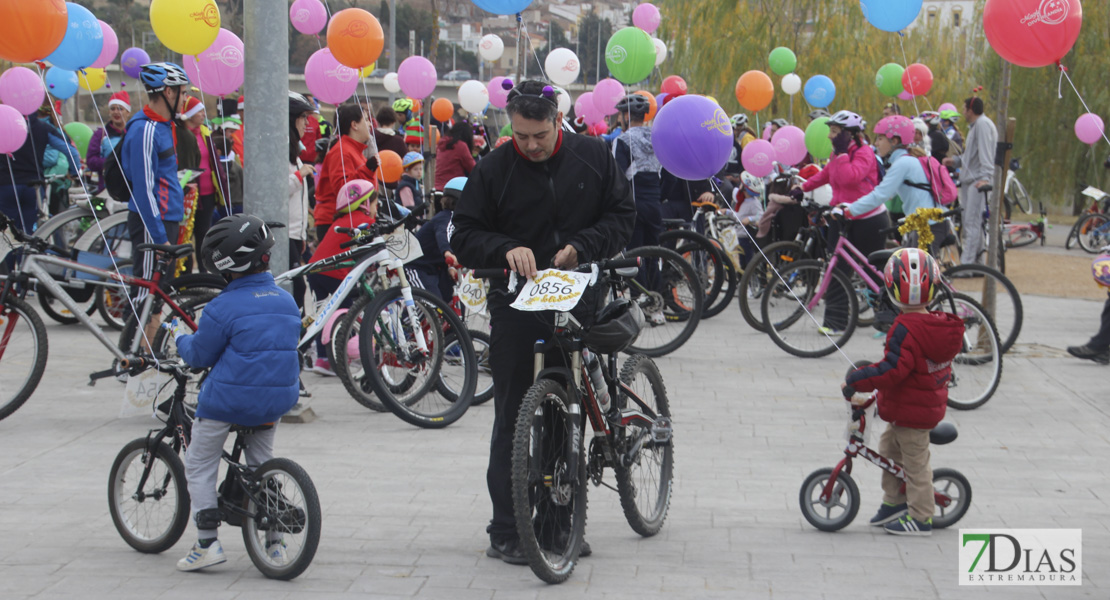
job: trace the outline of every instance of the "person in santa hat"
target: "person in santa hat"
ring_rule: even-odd
[[[127,122],[131,114],[131,106],[128,92],[120,91],[111,95],[108,104],[109,119],[104,128],[98,128],[94,133],[89,143],[86,154],[86,161],[88,169],[97,173],[99,182],[96,192],[104,191],[105,185],[103,174],[105,159],[122,138],[126,130]]]

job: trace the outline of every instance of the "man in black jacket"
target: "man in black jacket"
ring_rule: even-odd
[[[604,143],[560,130],[563,116],[558,110],[554,90],[539,81],[523,81],[510,92],[507,108],[512,124],[514,142],[500,146],[478,162],[463,191],[452,220],[451,247],[462,265],[473,268],[508,268],[525,277],[533,277],[539,270],[550,268],[570,269],[582,263],[611,257],[624,248],[632,234],[636,213],[630,187]],[[513,432],[522,397],[533,382],[533,343],[552,334],[553,315],[549,312],[525,313],[509,308],[514,298],[504,293],[504,283],[492,283],[496,290],[488,297],[492,325],[490,362],[494,381],[495,413],[487,478],[494,514],[487,529],[492,543],[486,554],[512,564],[527,564],[516,533],[511,490],[511,460]],[[584,544],[581,555],[590,553]]]

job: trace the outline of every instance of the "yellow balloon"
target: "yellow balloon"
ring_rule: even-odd
[[[359,75],[361,77],[369,77],[371,73],[375,70],[376,66],[376,62],[370,65],[365,67],[360,70]]]
[[[163,45],[177,53],[185,55],[198,55],[211,46],[219,33],[221,22],[220,12],[214,0],[153,0],[150,5],[150,20],[152,28]]]
[[[81,72],[77,72],[79,86],[84,89],[93,92],[103,87],[107,79],[106,74],[104,69],[94,68],[88,68]]]
[[[709,99],[714,102],[714,103],[719,105],[719,103],[714,96],[705,96]]]

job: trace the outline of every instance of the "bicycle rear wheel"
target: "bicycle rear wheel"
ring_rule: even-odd
[[[1100,213],[1092,213],[1083,217],[1077,225],[1077,242],[1084,251],[1091,254],[1098,254],[1103,247],[1110,243],[1110,216]]]
[[[762,319],[761,308],[761,299],[766,286],[776,277],[775,273],[805,258],[803,246],[796,241],[782,241],[770,244],[763,248],[763,253],[755,253],[745,269],[741,278],[738,293],[741,313],[747,323],[758,331],[766,333],[768,329]]]
[[[849,341],[858,323],[858,300],[854,289],[846,277],[837,271],[827,271],[824,261],[803,260],[786,269],[772,280],[763,295],[761,307],[763,321],[767,324],[768,333],[775,344],[792,355],[804,358],[822,357],[832,353]],[[806,307],[819,293],[823,278],[829,276],[828,287],[808,312]]]
[[[512,457],[512,487],[513,507],[520,544],[534,573],[546,583],[560,583],[568,578],[575,568],[584,535],[587,501],[587,474],[580,412],[564,387],[553,379],[542,379],[529,388],[522,401],[515,427]]]
[[[97,310],[106,324],[111,328],[121,332],[126,325],[126,319],[130,311],[129,301],[126,294],[126,290],[123,286],[106,285],[97,287],[94,301]],[[133,265],[131,259],[122,259],[117,262],[118,269],[122,275],[133,275]]]
[[[999,335],[1003,355],[1010,350],[1018,338],[1023,326],[1024,311],[1021,296],[1012,282],[1001,272],[985,265],[975,264],[964,264],[945,269],[943,273],[945,282],[952,290],[966,295],[982,305],[986,287],[992,281],[996,298],[994,311],[990,313]]]
[[[173,546],[183,534],[190,519],[190,504],[183,464],[179,456],[165,443],[159,440],[153,447],[153,456],[150,455],[150,441],[145,438],[138,438],[126,444],[116,457],[111,469],[108,484],[108,500],[111,517],[117,530],[126,543],[138,551],[146,553],[159,553]],[[142,489],[138,487],[145,473],[146,477]]]
[[[631,425],[618,433],[617,462],[614,467],[618,491],[625,516],[633,530],[642,536],[653,536],[660,531],[667,515],[672,492],[674,459],[673,454],[673,439],[670,432],[666,432],[666,440],[656,439],[658,432],[636,425]],[[645,406],[635,403],[622,389],[618,402],[618,408],[644,411],[649,410],[667,421],[656,420],[660,427],[669,427],[671,413],[664,383],[657,367],[651,359],[642,355],[634,355],[626,361],[621,371],[620,380],[632,390]]]
[[[679,254],[688,262],[697,274],[702,287],[705,293],[705,307],[713,305],[717,300],[727,277],[724,267],[724,258],[712,241],[700,234],[690,230],[671,230],[660,233],[659,240],[660,246],[675,250]]]
[[[699,278],[693,268],[676,252],[660,247],[646,246],[625,252],[626,257],[638,257],[642,259],[641,271],[658,278],[657,285],[644,286],[639,278],[630,283],[636,301],[647,317],[644,327],[635,343],[624,352],[631,354],[639,353],[654,357],[662,356],[675,351],[690,339],[699,323],[704,306],[705,296],[702,291]]]
[[[1000,383],[1003,364],[1003,358],[997,330],[993,321],[979,303],[967,295],[952,292],[942,288],[930,306],[930,310],[947,312],[957,315],[964,323],[963,347],[951,364],[952,375],[948,385],[948,406],[958,410],[970,410],[980,407],[990,399]]]
[[[361,293],[354,301],[348,311],[333,328],[327,349],[332,368],[352,398],[365,407],[377,412],[387,412],[390,410],[375,395],[367,372],[364,368],[361,356],[360,344],[364,311],[373,298]]]
[[[0,420],[8,417],[24,404],[37,387],[44,371],[48,353],[48,343],[45,327],[39,315],[24,301],[11,295],[0,309],[0,384]]]
[[[493,396],[493,386],[492,373],[489,363],[491,343],[489,334],[473,330],[468,331],[474,349],[477,372],[477,379],[474,396],[470,406],[477,405],[489,401]],[[449,401],[454,402],[460,397],[458,391],[465,380],[459,377],[464,356],[456,336],[452,335],[445,338],[445,362],[448,368],[441,369],[440,378],[436,385],[438,392]]]
[[[1031,198],[1024,186],[1016,176],[1012,176],[1006,187],[1006,192],[1005,196],[1012,200],[1012,202],[1027,214],[1032,214],[1032,203]]]
[[[247,552],[255,566],[269,579],[290,580],[303,573],[311,563],[317,550],[322,526],[322,514],[316,488],[306,471],[294,461],[284,458],[272,458],[261,465],[254,471],[250,486],[258,492],[248,503],[247,510],[254,518],[243,518],[242,533]]]

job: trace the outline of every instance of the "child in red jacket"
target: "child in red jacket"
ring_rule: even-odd
[[[939,269],[930,254],[916,248],[905,248],[895,251],[884,268],[885,291],[901,312],[888,333],[882,361],[850,372],[841,388],[850,386],[860,392],[877,391],[878,415],[889,424],[880,440],[878,452],[903,468],[905,476],[905,491],[897,477],[885,472],[882,477],[883,503],[869,524],[883,527],[890,534],[924,536],[931,535],[935,507],[930,462],[929,433],[945,415],[952,361],[962,349],[964,326],[959,316],[941,312],[930,312],[926,309],[940,280]]]

